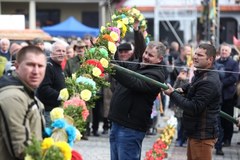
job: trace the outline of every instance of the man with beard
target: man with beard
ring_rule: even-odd
[[[204,43],[206,44],[200,44],[196,50],[193,59],[194,67],[198,69],[195,71],[194,76],[190,84],[186,84],[181,88],[179,88],[177,93],[169,84],[169,89],[165,90],[164,93],[170,96],[171,100],[183,110],[183,115],[182,122],[186,135],[188,139],[187,150],[187,154],[188,160],[212,160],[212,151],[217,139],[219,133],[218,126],[218,117],[220,109],[221,95],[221,84],[218,72],[213,72],[213,65],[215,60],[216,54],[216,50],[214,46]]]

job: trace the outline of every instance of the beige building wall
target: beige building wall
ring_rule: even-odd
[[[36,9],[59,9],[60,11],[60,21],[62,21],[66,19],[70,16],[74,16],[77,20],[81,21],[82,19],[82,12],[86,11],[88,12],[95,11],[93,12],[98,12],[98,3],[56,3],[36,3]],[[2,14],[16,14],[16,11],[18,11],[28,14],[29,10],[29,3],[14,3],[2,2],[1,7],[2,5]]]

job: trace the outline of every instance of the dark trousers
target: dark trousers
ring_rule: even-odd
[[[103,118],[103,130],[107,130],[111,128],[111,123],[109,119],[107,118]]]
[[[92,131],[93,133],[97,133],[98,132],[99,124],[99,123],[101,119],[101,109],[103,106],[103,99],[102,97],[97,100],[94,108],[92,108]]]
[[[217,150],[221,150],[222,148],[223,137],[224,135],[223,129],[221,125],[221,120],[219,116],[218,119],[218,125],[219,133],[217,141],[215,145],[215,149]]]
[[[224,133],[223,142],[229,141],[227,142],[231,143],[231,141],[233,133],[233,127],[234,129],[233,123],[223,118],[221,118],[221,123],[223,130]],[[230,99],[228,100],[224,100],[223,103],[222,107],[222,111],[230,115],[231,116],[233,116],[235,101],[236,103],[235,99]]]

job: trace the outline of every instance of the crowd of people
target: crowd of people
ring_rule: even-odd
[[[239,62],[232,58],[232,50],[230,44],[224,43],[218,48],[208,43],[201,43],[195,48],[189,44],[181,46],[176,42],[169,43],[150,41],[147,45],[144,40],[143,34],[135,23],[134,28],[134,42],[120,42],[112,63],[119,65],[163,83],[168,83],[168,89],[164,90],[148,82],[123,73],[117,70],[114,74],[106,74],[105,78],[110,82],[111,86],[107,88],[101,88],[98,93],[99,98],[96,102],[87,121],[86,130],[83,134],[83,139],[88,141],[88,136],[102,136],[99,132],[99,122],[103,121],[103,134],[109,134],[111,159],[115,160],[122,159],[140,159],[143,138],[149,133],[156,134],[154,119],[158,113],[160,107],[173,109],[178,121],[176,146],[187,146],[187,153],[188,159],[200,159],[211,160],[214,147],[217,155],[224,155],[222,148],[230,146],[232,142],[234,124],[218,115],[221,110],[234,117],[234,107],[239,105],[240,97],[237,85],[239,81]],[[62,41],[54,42],[49,49],[44,47],[44,41],[40,38],[35,38],[30,45],[14,43],[5,38],[0,40],[0,121],[1,125],[0,132],[0,139],[1,143],[0,154],[6,159],[24,159],[24,148],[28,145],[33,134],[41,141],[44,127],[51,125],[50,112],[53,108],[61,106],[61,90],[66,88],[65,78],[70,77],[78,70],[83,61],[85,50],[94,46],[95,38],[87,35],[80,40],[74,41],[70,44]],[[168,95],[170,102],[166,103]],[[154,117],[154,111],[158,112]],[[199,151],[199,147],[205,148]]]

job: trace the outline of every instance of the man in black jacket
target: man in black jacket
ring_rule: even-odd
[[[113,94],[111,101],[109,114],[108,118],[112,121],[112,126],[110,135],[111,155],[111,159],[114,160],[128,159],[131,160],[140,160],[141,154],[141,148],[143,139],[146,133],[150,126],[151,113],[154,99],[156,99],[157,95],[160,91],[160,89],[150,83],[146,83],[145,81],[138,79],[130,75],[126,74],[116,71],[113,76],[118,82],[116,90]],[[121,62],[120,66],[121,65],[129,69],[153,79],[163,83],[165,79],[163,69],[161,66],[163,58],[166,48],[162,43],[158,42],[150,42],[148,45],[141,58],[134,62],[141,62],[139,63],[129,63],[126,61]]]
[[[169,84],[169,89],[164,91],[165,94],[169,95],[173,102],[183,109],[183,123],[184,129],[188,138],[188,142],[187,151],[188,160],[198,159],[211,160],[212,158],[212,151],[217,139],[219,133],[217,120],[220,109],[221,95],[221,84],[218,73],[212,71],[214,62],[216,55],[216,51],[215,47],[209,44],[202,44],[196,49],[193,61],[194,65],[197,69],[191,83],[185,86],[180,89],[176,89],[180,92],[175,92],[173,88]]]
[[[63,97],[60,96],[60,91],[65,88],[66,88],[64,74],[61,67],[61,63],[64,59],[66,52],[66,48],[63,43],[59,42],[55,42],[52,46],[52,53],[50,54],[50,58],[47,64],[46,73],[44,79],[39,87],[37,91],[37,96],[45,106],[45,112],[44,114],[46,122],[46,127],[50,127],[51,122],[50,115],[50,111],[55,107],[59,107],[63,98]]]

